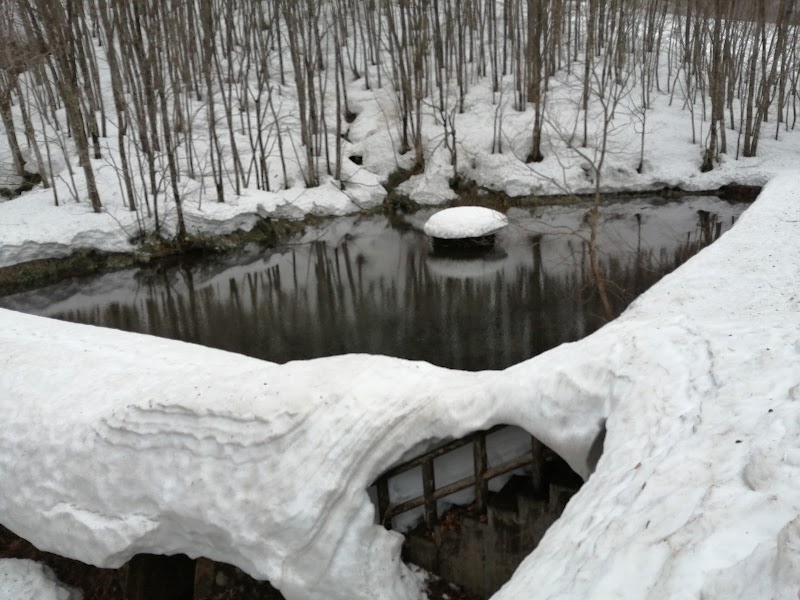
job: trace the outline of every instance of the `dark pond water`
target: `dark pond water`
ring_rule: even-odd
[[[461,260],[436,256],[421,229],[431,210],[393,219],[382,217],[336,219],[276,249],[250,248],[224,259],[148,269],[135,269],[71,281],[0,299],[0,306],[35,314],[189,341],[278,362],[352,352],[378,353],[426,361],[448,367],[473,370],[504,368],[565,342],[578,340],[606,323],[588,270],[586,206],[509,210],[510,226],[498,235],[495,250],[483,258]],[[709,197],[689,197],[676,202],[633,200],[603,206],[598,247],[617,315],[644,290],[730,227],[747,206]]]

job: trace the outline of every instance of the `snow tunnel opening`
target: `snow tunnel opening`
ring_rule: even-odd
[[[569,499],[578,491],[584,481],[560,456],[522,428],[509,425],[499,425],[488,430],[475,432],[462,438],[433,445],[426,444],[417,452],[407,453],[411,457],[382,474],[368,490],[376,509],[376,523],[405,534],[402,556],[405,563],[421,567],[432,574],[429,595],[432,599],[453,595],[449,585],[457,586],[466,599],[487,599],[509,580],[515,569],[536,547],[546,531],[560,516]]]

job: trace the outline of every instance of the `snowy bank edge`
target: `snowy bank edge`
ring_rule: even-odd
[[[624,344],[626,327],[639,324],[630,359],[638,367],[630,372],[636,381],[609,411],[604,452],[592,477],[494,600],[516,600],[536,589],[535,598],[648,599],[697,598],[795,598],[800,591],[800,469],[798,438],[800,431],[800,289],[800,247],[795,243],[800,232],[800,192],[797,173],[774,177],[732,230],[641,296],[624,314],[592,337],[619,337]]]

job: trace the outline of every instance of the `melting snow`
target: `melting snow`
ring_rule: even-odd
[[[567,344],[504,371],[469,373],[381,356],[350,355],[279,365],[183,343],[0,311],[0,412],[0,481],[14,493],[0,495],[0,522],[43,549],[102,566],[118,566],[138,552],[189,553],[235,564],[257,577],[269,579],[290,600],[419,600],[421,581],[400,560],[401,535],[374,524],[375,512],[365,489],[411,449],[502,423],[521,426],[552,448],[585,478],[593,471],[588,451],[605,422],[605,450],[593,475],[495,600],[546,598],[795,598],[800,588],[800,249],[800,196],[795,175],[776,178],[730,232],[642,296],[622,317],[580,342]]]

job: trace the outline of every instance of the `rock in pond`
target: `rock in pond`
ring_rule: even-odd
[[[485,207],[464,206],[446,209],[433,214],[424,225],[423,229],[425,234],[433,238],[434,248],[439,249],[481,247],[492,248],[495,233],[509,224],[506,216],[499,212]]]

